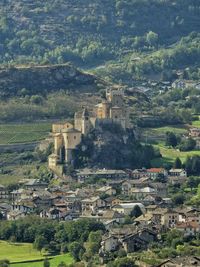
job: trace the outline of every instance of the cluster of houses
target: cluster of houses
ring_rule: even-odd
[[[163,168],[153,168],[147,169],[144,168],[132,170],[94,170],[89,169],[77,170],[75,176],[71,178],[73,183],[66,183],[61,186],[51,186],[47,183],[36,179],[32,179],[24,180],[19,189],[14,190],[10,192],[4,186],[0,186],[0,220],[16,220],[24,217],[30,214],[36,214],[42,218],[46,218],[54,220],[63,221],[75,220],[82,218],[92,219],[104,224],[106,232],[102,239],[99,255],[103,262],[107,254],[122,249],[129,253],[147,250],[152,242],[159,242],[161,239],[161,234],[173,228],[180,230],[186,236],[193,236],[200,233],[200,210],[193,207],[183,207],[179,208],[173,205],[172,200],[168,197],[167,188],[169,184],[175,185],[184,183],[187,178],[187,172],[183,169],[172,169],[168,171]],[[104,181],[103,185],[86,183],[92,177],[96,177],[100,180]],[[163,266],[171,266],[172,261],[166,261]],[[78,188],[74,187],[75,181],[78,186]]]

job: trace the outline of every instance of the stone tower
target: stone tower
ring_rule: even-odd
[[[90,130],[90,126],[89,113],[87,109],[88,108],[84,108],[82,115],[82,124],[81,131],[83,135],[87,135]]]

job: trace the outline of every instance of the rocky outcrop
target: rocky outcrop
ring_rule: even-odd
[[[25,92],[30,95],[35,94],[45,94],[49,92],[58,90],[63,89],[68,89],[68,90],[76,88],[76,89],[81,90],[87,88],[87,91],[95,91],[97,88],[98,79],[93,75],[78,70],[70,64],[64,64],[60,65],[37,66],[21,67],[16,67],[6,68],[0,69],[0,96],[10,97],[12,96],[21,95],[22,89],[26,89]]]

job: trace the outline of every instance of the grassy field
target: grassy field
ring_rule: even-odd
[[[199,150],[186,152],[182,152],[176,149],[170,148],[165,146],[165,135],[167,131],[172,132],[176,134],[176,135],[180,135],[187,134],[189,126],[184,125],[182,126],[168,126],[164,127],[152,128],[142,129],[142,139],[143,143],[150,143],[154,145],[154,147],[159,149],[162,156],[162,158],[159,158],[152,161],[152,166],[159,167],[164,165],[162,164],[173,163],[178,156],[179,157],[183,163],[186,160],[187,156],[198,155],[200,155],[200,151]],[[200,121],[193,121],[193,126],[198,127],[200,127]]]
[[[51,129],[51,123],[49,122],[41,122],[39,123],[35,123],[15,124],[0,124],[0,144],[25,143],[42,140],[43,139],[47,136]]]
[[[16,267],[43,267],[43,260],[38,262],[20,263],[28,260],[32,261],[37,260],[44,259],[44,256],[41,255],[40,252],[34,249],[33,248],[32,244],[26,243],[20,244],[22,243],[9,243],[4,241],[0,241],[0,260],[5,259],[7,259],[11,262],[11,266]],[[63,261],[69,264],[73,262],[73,260],[69,253],[65,255],[61,255],[55,256],[50,260],[51,266],[52,267],[57,267],[60,262]]]
[[[195,128],[196,127],[200,128],[200,120],[195,120],[197,121],[193,121],[192,124]]]
[[[159,145],[154,145],[154,147],[159,149],[162,156],[162,158],[159,158],[152,161],[152,165],[156,167],[162,166],[163,164],[170,163],[174,163],[175,160],[178,156],[181,160],[183,164],[184,163],[187,157],[187,156],[198,155],[200,156],[200,150],[196,150],[187,152],[182,152],[176,149],[166,147],[164,144],[157,144]]]
[[[32,244],[26,243],[20,244],[16,243],[9,243],[4,241],[0,241],[0,260],[5,259],[5,258],[11,261],[15,261],[17,262],[25,260],[33,260],[42,258],[40,252],[34,249],[33,248]]]
[[[60,264],[58,263],[65,262],[67,264],[69,264],[73,263],[73,259],[72,258],[69,254],[64,254],[66,255],[60,255],[56,256],[49,260],[50,264],[51,267],[56,267]],[[11,267],[43,267],[43,261],[39,261],[41,262],[35,262],[23,263],[11,264]]]

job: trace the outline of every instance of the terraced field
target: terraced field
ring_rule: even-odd
[[[49,122],[39,122],[41,123],[36,123],[16,124],[0,124],[0,144],[6,144],[23,143],[27,143],[41,140],[45,138],[47,136],[51,129],[51,123]]]

